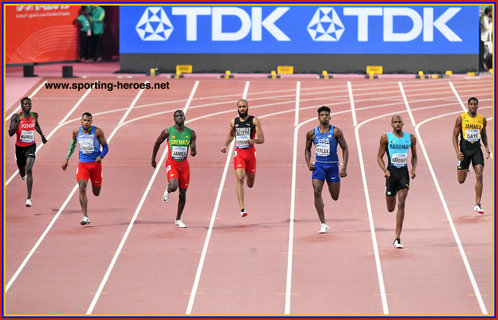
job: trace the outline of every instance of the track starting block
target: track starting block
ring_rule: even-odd
[[[232,75],[230,70],[226,70],[224,75],[221,75],[220,78],[229,79],[235,77]]]
[[[320,74],[320,79],[332,79],[333,77],[332,75],[328,74],[327,70],[323,70],[321,76]]]
[[[170,77],[175,78],[182,78],[184,77],[183,74],[188,73],[192,73],[192,65],[177,65],[176,68],[176,73]]]
[[[275,79],[279,79],[280,77],[280,75],[277,75],[276,71],[274,70],[273,69],[270,73],[270,75],[268,75],[268,78]]]
[[[447,72],[446,74],[424,74],[424,72],[420,70],[416,76],[417,79],[436,79],[443,78],[447,76]],[[451,74],[453,73],[450,70]]]
[[[370,79],[377,79],[379,74],[382,74],[383,72],[383,66],[375,66],[367,65],[366,70],[366,74],[365,78]]]

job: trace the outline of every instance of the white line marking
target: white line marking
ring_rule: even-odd
[[[403,86],[401,82],[398,82],[399,87],[408,113],[411,120],[412,125],[415,127],[416,123],[410,108],[408,102]]]
[[[186,311],[187,315],[191,314],[193,307],[200,279],[210,240],[218,208],[223,190],[230,162],[231,157],[233,153],[235,143],[232,141],[229,148],[223,172],[218,191],[210,222],[207,234],[204,243],[201,255],[193,285],[190,295]],[[246,99],[248,92],[250,82],[246,81],[242,99]]]
[[[296,95],[295,112],[295,119],[294,126],[296,126],[298,125],[299,117],[299,112],[300,96],[300,92],[301,82],[299,81],[297,81],[296,86]]]
[[[31,100],[35,94],[36,96],[36,94],[39,90],[43,88],[43,87],[47,81],[44,81],[28,96]],[[4,121],[6,122],[11,118],[14,113],[18,112],[21,108],[21,104],[18,105],[10,115],[5,118]]]
[[[354,99],[353,95],[352,86],[350,81],[347,82],[347,83],[350,100],[351,111],[352,113],[353,123],[356,128],[357,125],[357,121],[355,109]]]
[[[461,107],[464,112],[467,111],[467,110],[465,106],[452,82],[450,80],[449,84],[453,92],[459,103]]]

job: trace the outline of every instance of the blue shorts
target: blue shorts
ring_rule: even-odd
[[[339,167],[337,162],[335,163],[325,163],[315,162],[314,165],[315,168],[312,174],[312,179],[317,179],[323,181],[327,180],[327,182],[340,182]]]

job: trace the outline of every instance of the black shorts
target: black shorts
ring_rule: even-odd
[[[33,144],[29,146],[23,147],[16,145],[15,144],[16,149],[16,153],[15,155],[18,168],[22,168],[26,166],[26,159],[29,157],[36,158],[35,151],[36,153],[36,145],[34,142]]]
[[[398,168],[393,166],[389,166],[388,169],[390,172],[390,177],[386,181],[386,196],[395,196],[398,191],[404,188],[409,189],[409,181],[410,183],[408,168],[404,167]]]
[[[482,151],[480,145],[477,147],[468,148],[460,146],[460,149],[463,155],[463,160],[457,162],[457,169],[460,170],[467,170],[469,167],[471,161],[472,161],[472,165],[473,167],[479,164],[483,165],[484,167],[484,159]]]

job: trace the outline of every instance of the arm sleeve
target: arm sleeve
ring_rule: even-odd
[[[108,144],[104,145],[100,155],[101,158],[103,159],[108,152],[109,151]]]

